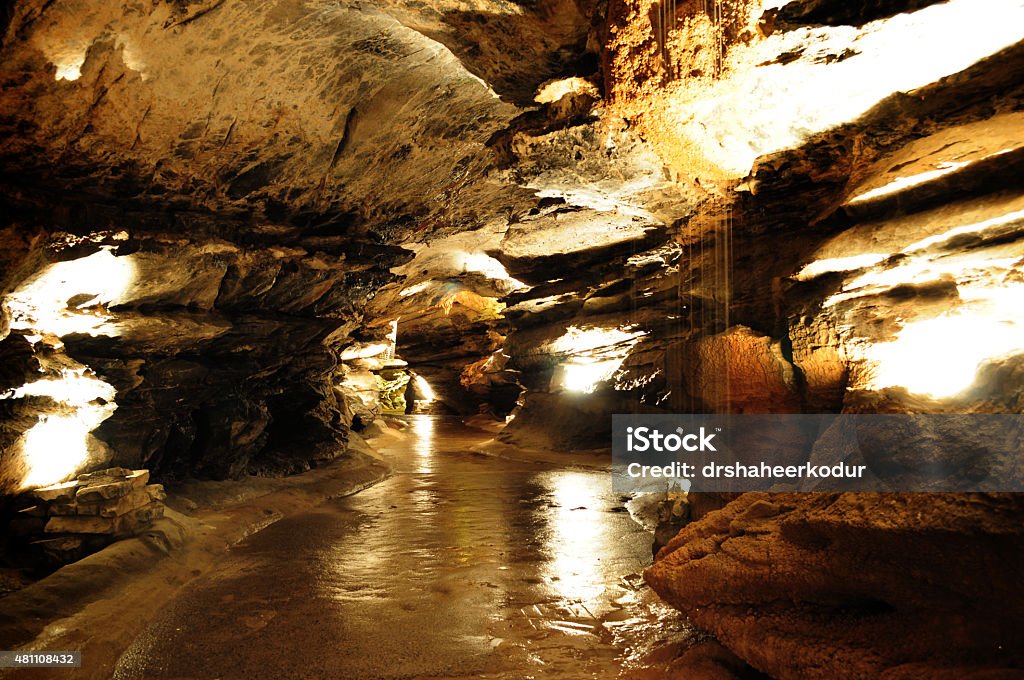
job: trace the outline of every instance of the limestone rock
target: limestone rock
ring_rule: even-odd
[[[89,483],[79,487],[74,500],[80,503],[89,503],[103,501],[120,498],[126,496],[132,492],[133,484],[127,481],[109,481],[111,482]]]
[[[856,494],[749,494],[685,527],[661,552],[644,577],[663,598],[681,609],[748,663],[773,677],[795,678],[821,674],[843,677],[901,676],[902,669],[915,668],[914,673],[935,676],[953,669],[963,677],[1015,667],[1024,656],[1024,639],[1016,622],[1021,614],[1013,577],[1022,568],[1020,525],[1007,519],[1020,511],[1020,502],[1012,496]]]
[[[149,502],[144,505],[134,507],[119,515],[94,517],[82,515],[68,516],[54,516],[50,518],[45,527],[45,533],[90,534],[100,534],[121,537],[135,534],[154,520],[163,516],[164,508],[162,504],[154,502]]]
[[[37,500],[48,503],[51,502],[74,500],[79,489],[79,482],[75,480],[33,490],[31,495]]]

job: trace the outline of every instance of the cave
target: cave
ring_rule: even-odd
[[[271,0],[151,0],[121,3],[74,0],[13,0],[0,6],[0,678],[269,678],[986,679],[1024,677],[1024,2],[1020,0]]]

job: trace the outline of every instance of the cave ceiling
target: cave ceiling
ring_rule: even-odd
[[[877,0],[856,9],[837,0],[755,1],[568,0],[501,2],[155,0],[122,4],[66,0],[26,0],[4,8],[0,69],[0,286],[13,300],[14,321],[0,312],[0,333],[13,323],[26,339],[53,333],[82,365],[95,367],[118,391],[118,410],[99,432],[134,461],[149,461],[193,438],[198,412],[256,424],[248,448],[260,451],[274,429],[310,416],[332,437],[344,429],[322,414],[341,408],[332,390],[335,366],[394,340],[399,354],[461,413],[471,413],[494,394],[530,390],[544,421],[566,380],[594,366],[596,414],[629,407],[730,409],[671,358],[757,354],[780,380],[764,392],[788,395],[777,403],[831,411],[850,407],[847,387],[902,389],[910,379],[861,375],[858,365],[904,360],[876,356],[866,345],[888,343],[912,320],[925,330],[950,307],[1016,328],[1020,317],[986,291],[1016,282],[1021,272],[1019,215],[1024,3],[994,0],[982,14],[967,0]],[[98,290],[78,261],[129,270],[120,289]],[[979,363],[1020,345],[1011,338],[965,363],[968,381]],[[52,297],[45,285],[62,277],[75,289]],[[909,287],[928,301],[900,302]],[[972,253],[961,252],[967,237],[980,239]],[[710,341],[733,325],[747,329]]]

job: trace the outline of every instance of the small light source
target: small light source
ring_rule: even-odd
[[[432,402],[436,399],[436,394],[432,388],[423,376],[416,374],[413,379],[414,379],[415,388],[422,397],[421,401]]]
[[[55,80],[75,81],[81,77],[81,69],[85,61],[89,43],[77,43],[73,42],[56,51],[52,51],[47,54],[48,59],[53,63],[56,69]]]
[[[111,316],[104,311],[103,306],[118,301],[135,279],[135,267],[131,257],[117,257],[105,248],[86,257],[52,264],[39,275],[14,291],[9,297],[8,303],[14,317],[14,327],[62,336],[72,333],[95,333]],[[77,298],[88,299],[85,304],[68,305]],[[92,311],[82,309],[86,304],[96,308]]]
[[[42,417],[39,422],[26,433],[24,443],[24,456],[28,471],[22,482],[22,488],[50,485],[61,481],[75,472],[88,459],[87,438],[93,425],[77,416],[63,416],[51,415]]]
[[[576,76],[549,81],[539,87],[534,100],[537,104],[541,104],[557,102],[565,96],[571,94],[579,95],[587,94],[597,99],[599,95],[597,87],[586,79]]]
[[[601,361],[583,359],[571,360],[563,366],[562,386],[569,391],[587,393],[592,393],[600,383],[609,380],[624,360],[620,358]]]
[[[53,263],[13,292],[7,299],[12,315],[12,327],[25,332],[26,337],[41,341],[44,334],[61,337],[77,332],[95,335],[103,333],[103,325],[114,317],[106,311],[106,305],[119,301],[135,278],[135,267],[130,257],[116,257],[106,248],[83,258]],[[91,432],[115,411],[116,389],[90,372],[86,366],[77,364],[75,368],[63,368],[58,376],[45,377],[0,395],[0,399],[35,397],[48,397],[59,405],[49,409],[23,437],[21,443],[26,473],[21,483],[23,488],[49,485],[74,475],[89,461]],[[77,363],[66,355],[61,362],[66,365]]]
[[[422,292],[428,288],[433,284],[433,281],[428,280],[402,289],[399,293],[399,297],[407,297]]]
[[[74,413],[44,415],[25,435],[23,442],[23,453],[28,470],[22,481],[22,488],[48,485],[63,480],[76,472],[88,459],[88,434],[113,413],[117,406],[112,402],[117,392],[109,383],[87,374],[84,368],[76,370],[64,370],[61,378],[36,380],[0,397],[1,398],[20,398],[32,396],[47,396]]]
[[[964,162],[944,162],[939,164],[935,170],[923,172],[909,177],[900,177],[881,187],[857,195],[850,199],[849,203],[854,204],[871,200],[896,193],[928,182],[954,172],[970,165],[970,161]]]
[[[351,361],[359,359],[366,359],[385,355],[393,351],[393,345],[390,341],[383,343],[356,343],[346,348],[340,353],[340,361]]]
[[[984,361],[1014,354],[1024,351],[1024,337],[1021,326],[1010,319],[975,314],[968,311],[907,324],[893,341],[872,345],[867,352],[867,358],[874,364],[875,376],[868,388],[874,389],[901,386],[913,393],[939,398],[951,397],[970,387],[974,382],[979,367]]]
[[[399,319],[396,319],[391,322],[391,330],[387,337],[388,346],[384,354],[384,358],[387,360],[393,359],[395,355],[397,343],[397,339]]]
[[[593,393],[600,384],[610,379],[619,368],[633,347],[647,333],[633,330],[629,327],[617,328],[594,328],[584,329],[574,326],[569,326],[565,334],[552,343],[551,350],[557,353],[568,355],[555,377],[561,387],[571,392]]]
[[[526,287],[525,284],[509,275],[504,265],[497,259],[481,252],[462,252],[455,255],[463,273],[476,273],[480,274],[488,279],[505,282],[513,291]]]
[[[55,80],[76,81],[81,75],[81,63],[72,63],[70,64],[58,64],[55,75]]]

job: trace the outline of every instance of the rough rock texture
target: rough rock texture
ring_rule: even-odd
[[[683,610],[754,667],[778,678],[825,677],[947,678],[962,677],[996,677],[992,669],[1021,665],[1024,640],[1016,623],[1022,613],[1016,575],[1024,565],[1020,548],[1020,500],[1012,496],[949,496],[853,494],[775,495],[750,493],[682,530],[661,552],[645,577],[666,600]]]
[[[997,38],[964,18],[973,9],[959,4],[786,2],[778,12],[761,13],[756,2],[709,3],[681,2],[668,14],[658,3],[612,2],[604,73],[612,110],[629,119],[678,176],[694,178],[711,194],[677,236],[684,250],[678,290],[694,328],[670,340],[675,366],[663,366],[656,329],[648,334],[623,363],[649,377],[644,405],[659,404],[658,389],[674,411],[695,410],[924,413],[1020,412],[1019,331],[1017,286],[1024,257],[1020,212],[1021,35]],[[1013,675],[1024,647],[1013,622],[1020,596],[1012,575],[1020,566],[1019,504],[1008,498],[947,496],[879,497],[795,495],[771,499],[745,495],[683,529],[647,575],[652,586],[751,665],[776,677],[948,677]],[[988,54],[892,89],[831,125],[825,120],[841,107],[815,106],[829,87],[856,88],[858,65],[871,63],[870,35],[895,34],[897,25],[925,24],[949,11],[957,27],[917,30],[914,50],[920,60],[934,38],[937,54],[967,53],[968,35],[986,35]],[[902,70],[884,61],[869,76],[872,87]],[[764,346],[731,351],[748,332]],[[701,389],[700,371],[717,378]]]
[[[48,562],[60,564],[77,560],[114,540],[137,534],[149,527],[152,521],[163,516],[165,494],[161,484],[148,484],[150,473],[146,470],[131,470],[123,468],[111,468],[83,475],[72,481],[36,489],[15,499],[17,511],[6,527],[15,538],[13,543],[30,544],[29,548],[43,555]]]
[[[232,477],[268,464],[271,468],[306,467],[310,461],[334,457],[341,449],[347,428],[331,382],[337,359],[327,339],[341,337],[357,315],[365,291],[391,275],[372,264],[357,264],[343,256],[286,245],[263,248],[212,238],[201,244],[164,235],[142,234],[133,237],[98,239],[51,255],[113,254],[95,268],[69,280],[77,288],[62,292],[72,299],[78,294],[95,306],[63,313],[71,327],[43,319],[45,312],[29,280],[13,292],[24,308],[20,327],[3,342],[7,346],[35,333],[62,338],[59,351],[88,366],[117,392],[116,409],[93,433],[113,451],[106,463],[129,466],[145,464],[162,474],[190,473],[213,478]],[[107,267],[122,267],[129,275],[112,290],[104,291]],[[48,270],[67,278],[60,259]],[[17,409],[23,399],[8,399],[8,407]],[[95,250],[109,244],[111,251]]]
[[[337,236],[370,219],[382,235],[399,228],[413,215],[441,214],[435,200],[454,206],[452,199],[465,189],[495,197],[495,187],[479,180],[489,161],[482,144],[516,114],[441,45],[408,28],[384,11],[328,2],[213,2],[185,4],[157,2],[140,11],[117,5],[98,7],[69,0],[61,3],[19,2],[7,34],[1,73],[5,86],[0,172],[23,178],[44,175],[40,186],[135,202],[164,201],[179,208],[254,211],[320,225],[324,236]],[[443,217],[450,223],[467,218],[448,208]],[[386,162],[386,184],[371,169]]]

